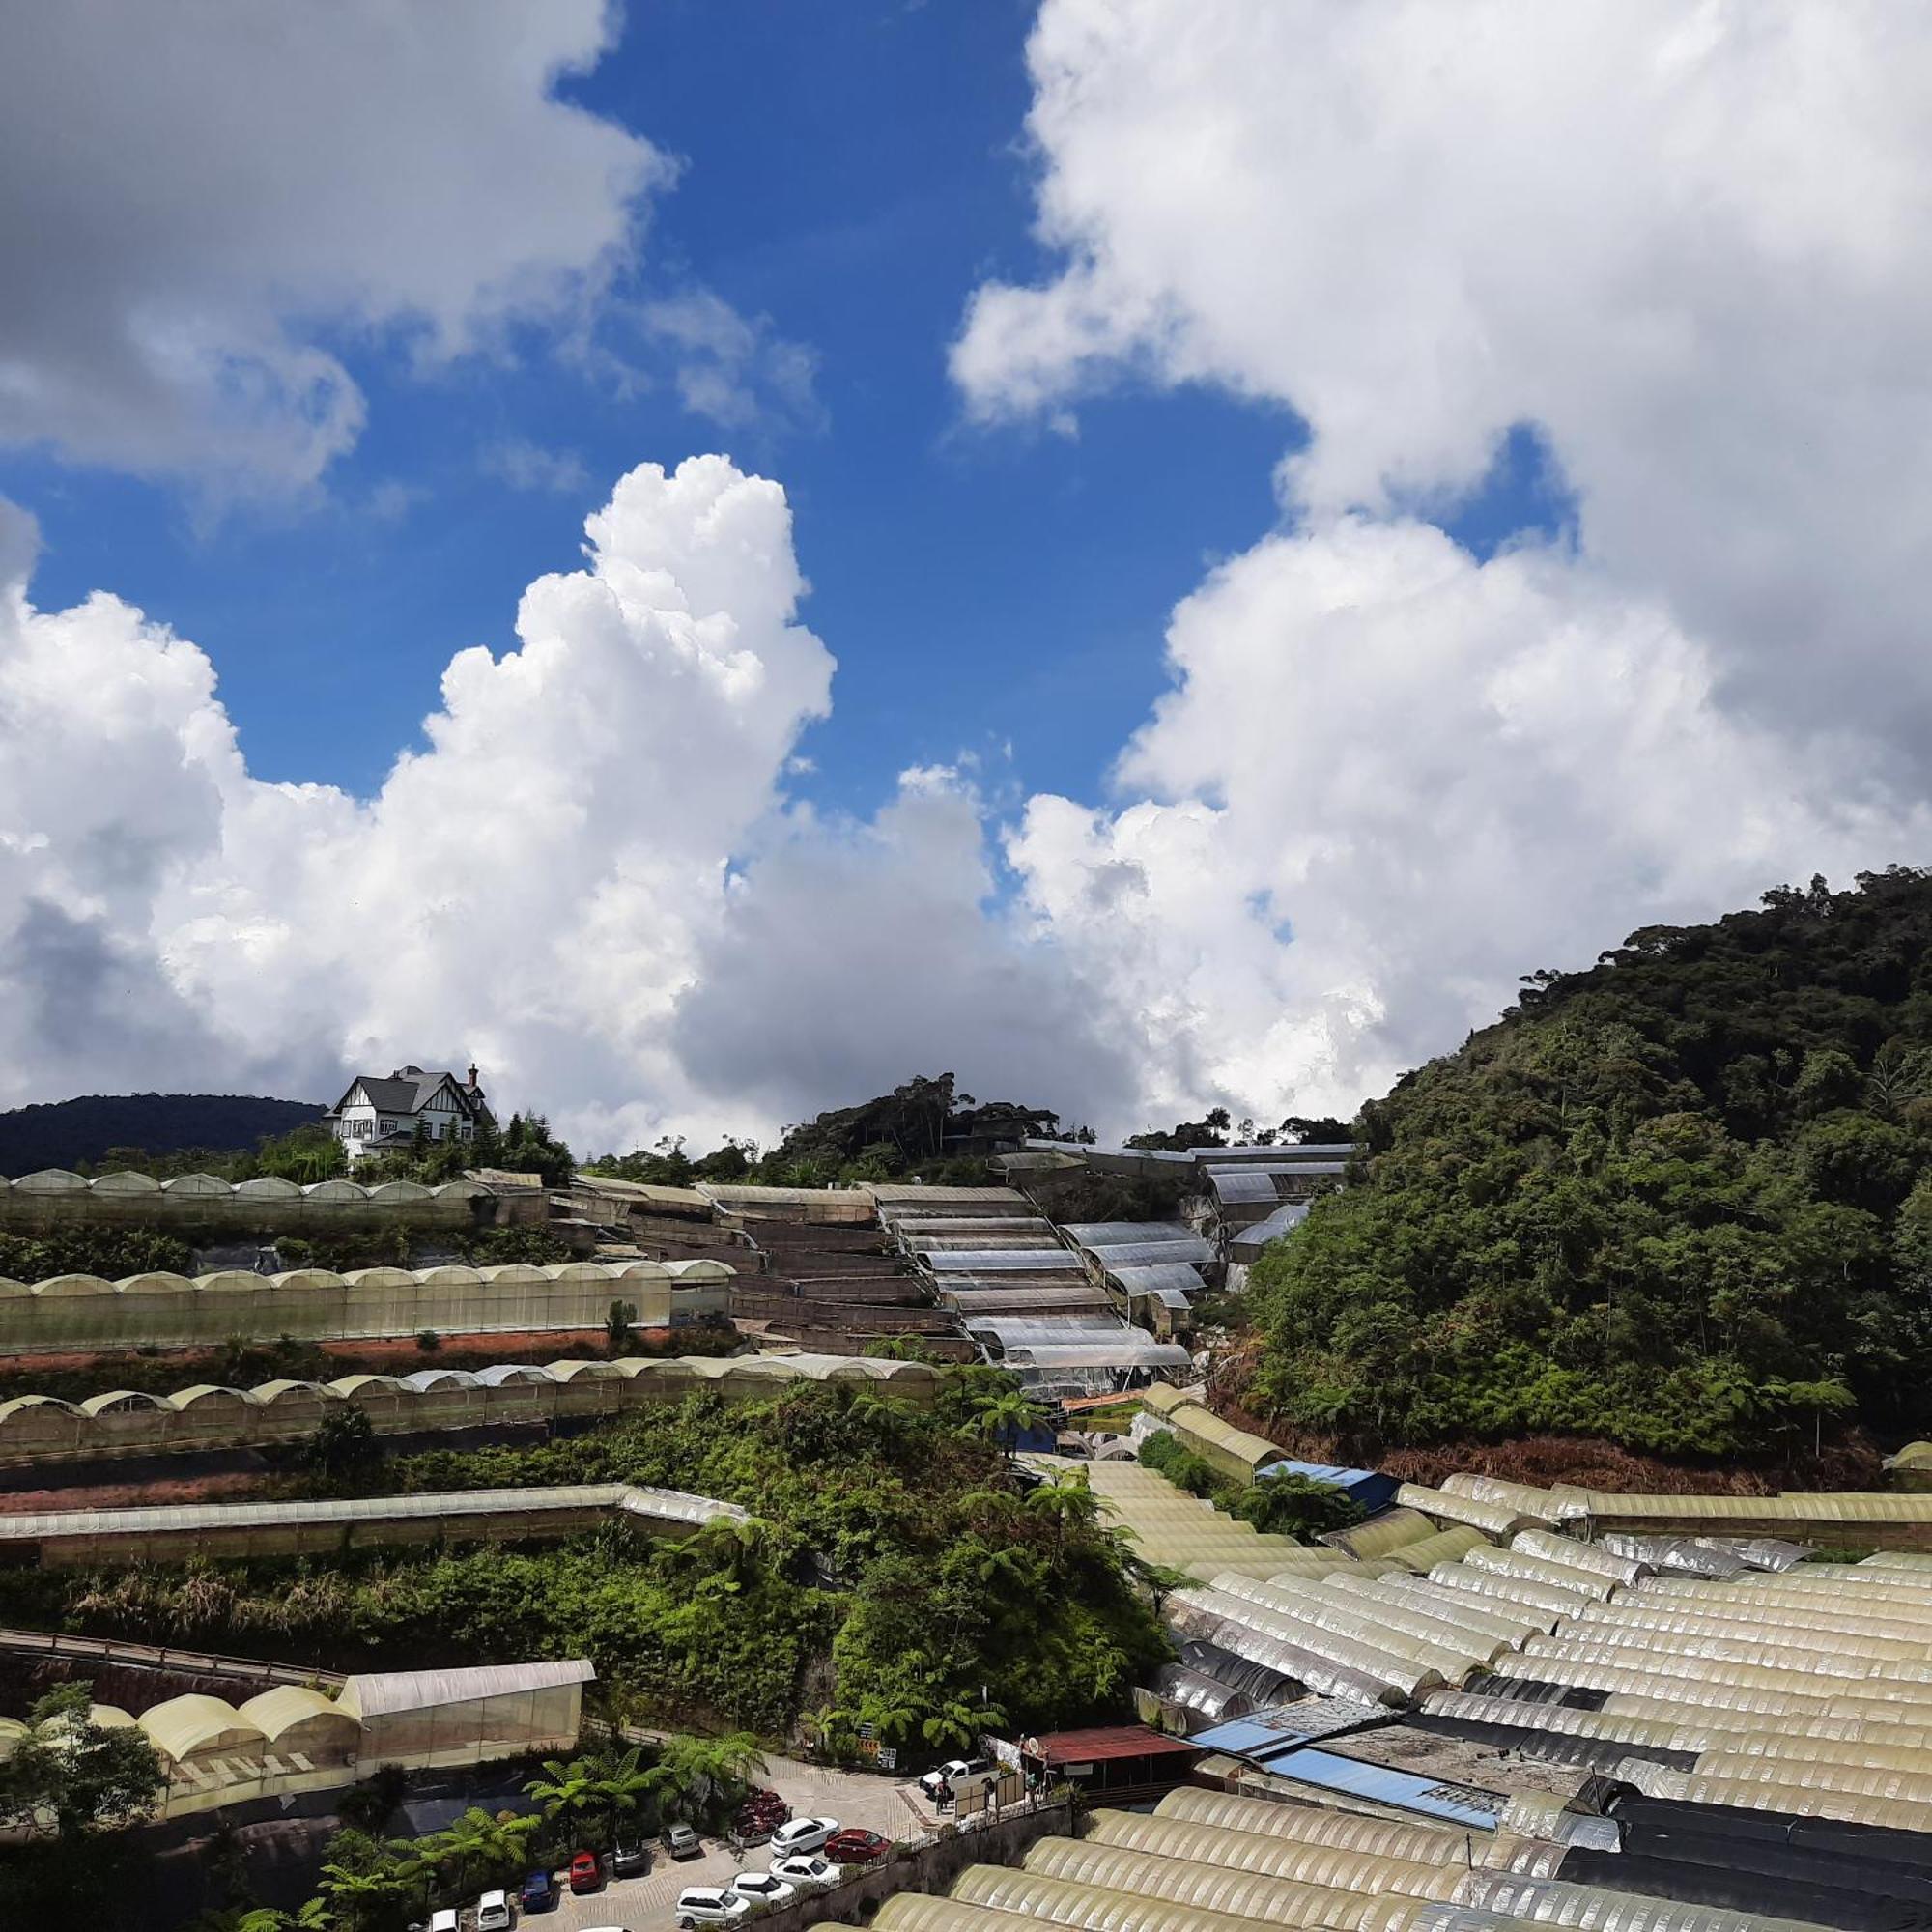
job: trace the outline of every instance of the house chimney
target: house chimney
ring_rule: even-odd
[[[473,1092],[478,1086],[478,1067],[472,1061],[468,1069],[467,1087]]]

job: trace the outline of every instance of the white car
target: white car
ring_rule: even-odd
[[[502,1890],[493,1890],[480,1896],[476,1910],[476,1932],[510,1932],[512,1918],[507,1893]]]
[[[800,1890],[815,1890],[828,1889],[839,1882],[841,1870],[819,1854],[796,1854],[776,1860],[771,1866],[771,1874]]]
[[[919,1778],[919,1786],[929,1800],[935,1800],[942,1787],[949,1788],[955,1797],[965,1795],[994,1780],[998,1768],[988,1759],[960,1760],[948,1760]]]
[[[752,1910],[749,1901],[728,1889],[703,1888],[688,1888],[679,1893],[676,1906],[676,1923],[687,1932],[697,1926],[729,1925],[745,1916]]]
[[[796,1887],[768,1871],[738,1872],[729,1883],[728,1889],[749,1903],[775,1906],[788,1903],[797,1896]]]
[[[840,1830],[838,1819],[822,1816],[794,1819],[780,1827],[770,1840],[772,1857],[776,1860],[820,1851],[828,1839]]]

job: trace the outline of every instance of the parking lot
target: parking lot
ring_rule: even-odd
[[[631,1932],[668,1932],[673,1925],[676,1895],[689,1885],[723,1885],[739,1869],[763,1869],[769,1862],[768,1847],[753,1847],[741,1861],[717,1842],[706,1839],[704,1857],[673,1862],[653,1845],[653,1869],[645,1876],[609,1882],[601,1892],[575,1898],[566,1891],[557,1911],[532,1916],[528,1924],[560,1932],[586,1932],[586,1927],[620,1926]],[[870,1829],[889,1838],[906,1838],[923,1829],[892,1777],[834,1770],[773,1757],[764,1781],[787,1800],[794,1816],[831,1815],[844,1825]]]

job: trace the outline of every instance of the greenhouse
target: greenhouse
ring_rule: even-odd
[[[112,1173],[90,1179],[57,1168],[0,1181],[0,1229],[43,1231],[70,1227],[146,1227],[229,1230],[236,1234],[304,1234],[324,1236],[397,1229],[460,1231],[488,1223],[490,1189],[468,1179],[428,1187],[398,1180],[368,1187],[342,1179],[303,1185],[269,1176],[236,1184],[203,1173],[159,1180],[139,1173]]]
[[[691,1261],[442,1266],[420,1270],[376,1267],[341,1273],[307,1268],[268,1276],[234,1270],[190,1277],[155,1271],[113,1281],[89,1275],[64,1274],[31,1286],[0,1278],[0,1352],[22,1353],[153,1347],[186,1348],[218,1344],[233,1335],[282,1335],[313,1341],[399,1338],[430,1331],[440,1334],[536,1332],[603,1327],[614,1299],[631,1304],[637,1327],[665,1328],[724,1317],[733,1270],[721,1261]]]
[[[315,1501],[213,1503],[0,1515],[0,1563],[67,1567],[104,1567],[130,1562],[179,1562],[196,1558],[247,1558],[298,1554],[339,1555],[349,1548],[384,1545],[469,1541],[516,1542],[571,1536],[623,1517],[637,1518],[650,1533],[683,1538],[714,1520],[743,1520],[748,1513],[735,1505],[659,1488],[608,1484],[462,1492]]]
[[[304,1794],[345,1787],[388,1763],[412,1769],[482,1763],[575,1747],[581,1727],[582,1686],[595,1675],[587,1661],[564,1661],[462,1670],[366,1675],[347,1678],[334,1699],[318,1689],[284,1684],[235,1705],[217,1694],[193,1693],[167,1698],[134,1716],[114,1706],[93,1705],[87,1718],[96,1728],[137,1727],[154,1747],[166,1781],[156,1815],[164,1821],[263,1799],[287,1802]],[[0,1719],[0,1758],[29,1728],[16,1720]]]
[[[0,1401],[0,1468],[41,1462],[89,1461],[301,1440],[327,1413],[350,1406],[360,1409],[380,1435],[404,1435],[441,1429],[529,1426],[568,1419],[621,1415],[640,1406],[678,1401],[696,1387],[716,1388],[727,1401],[760,1400],[794,1380],[882,1384],[896,1398],[923,1407],[933,1403],[942,1372],[923,1363],[799,1353],[792,1355],[560,1361],[546,1365],[501,1364],[475,1371],[426,1369],[401,1377],[355,1375],[326,1383],[279,1379],[242,1390],[197,1386],[168,1396],[118,1390],[72,1403],[38,1394]]]

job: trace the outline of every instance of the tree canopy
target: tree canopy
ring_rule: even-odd
[[[1249,1401],[1262,1411],[1337,1435],[1364,1455],[1385,1446],[1547,1432],[1597,1435],[1655,1454],[1719,1454],[1787,1449],[1846,1415],[1888,1433],[1923,1430],[1932,1404],[1932,874],[1897,867],[1833,894],[1821,879],[1705,926],[1644,928],[1583,973],[1526,975],[1519,1004],[1459,1050],[1407,1075],[1358,1122],[1367,1152],[1359,1184],[1318,1202],[1301,1230],[1267,1250],[1250,1275],[1265,1347]]]

